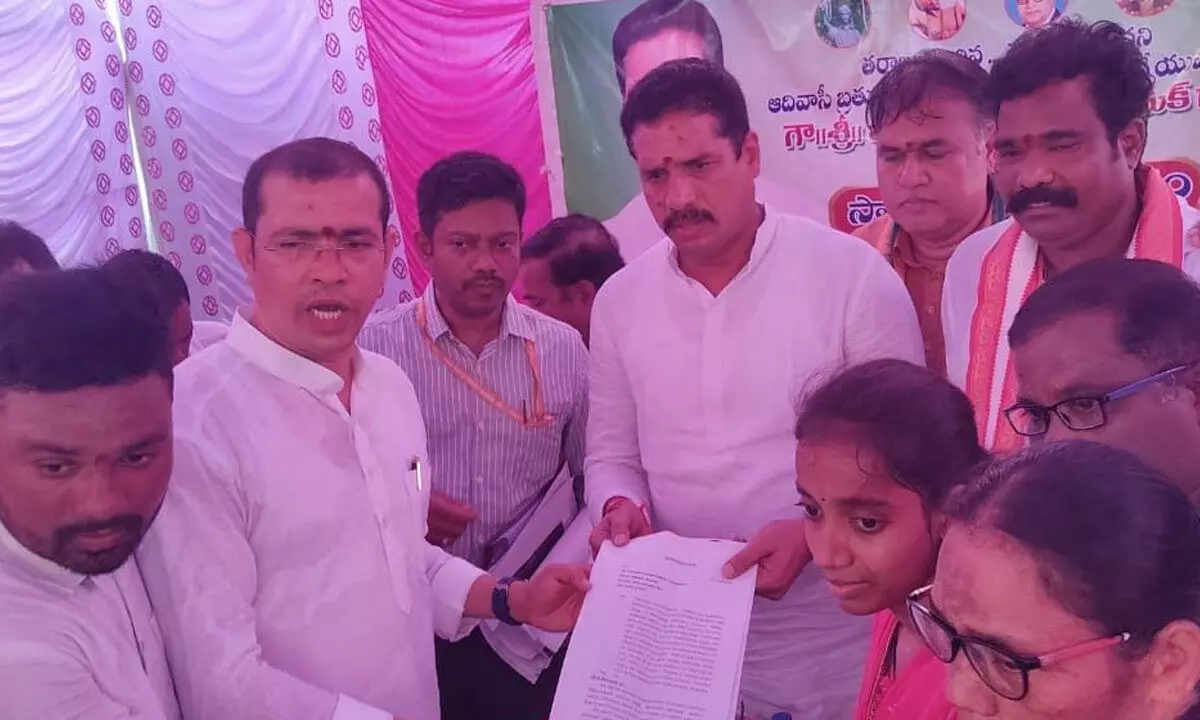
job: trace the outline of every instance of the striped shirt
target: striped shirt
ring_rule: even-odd
[[[533,380],[524,340],[533,340],[540,371],[545,409],[554,418],[547,426],[525,428],[492,406],[459,379],[431,351],[418,326],[415,301],[372,316],[358,338],[360,346],[394,360],[407,373],[414,386],[426,424],[432,488],[470,506],[479,514],[449,551],[481,567],[489,559],[487,549],[531,510],[565,461],[574,476],[582,476],[587,405],[587,351],[577,330],[517,303],[510,295],[505,303],[499,337],[487,345],[478,357],[454,336],[437,307],[431,282],[423,296],[429,333],[439,348],[512,407],[532,406]]]

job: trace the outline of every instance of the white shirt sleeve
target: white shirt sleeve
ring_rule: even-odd
[[[844,350],[847,367],[877,359],[896,358],[925,366],[924,344],[917,317],[911,298],[895,271],[875,253],[864,265],[857,286],[852,292],[847,312]]]
[[[586,505],[594,521],[599,521],[605,503],[613,497],[624,496],[643,506],[649,506],[649,491],[639,449],[636,402],[606,314],[607,306],[615,301],[615,296],[602,290],[595,301],[590,332],[589,407],[586,437],[585,486]]]
[[[163,633],[183,715],[190,720],[276,720],[391,720],[391,714],[339,698],[337,693],[306,683],[265,663],[257,637],[254,601],[257,585],[256,559],[248,538],[249,512],[237,482],[237,472],[225,450],[177,435],[175,443],[175,468],[164,506],[138,552],[139,563]]]
[[[446,640],[455,641],[461,639],[470,633],[478,623],[477,619],[464,618],[464,610],[469,591],[476,581],[487,573],[462,559],[458,558],[431,544],[424,547],[426,575],[430,584],[433,601],[433,625],[436,634]]]
[[[164,713],[131,713],[128,707],[114,701],[100,688],[92,674],[78,659],[45,645],[19,641],[0,641],[0,719],[9,720],[165,720]]]

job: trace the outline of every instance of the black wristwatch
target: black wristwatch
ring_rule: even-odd
[[[512,626],[518,626],[523,624],[513,618],[509,602],[509,590],[511,585],[515,580],[510,577],[506,577],[499,580],[495,585],[492,593],[491,606],[493,613],[497,619],[506,624]]]

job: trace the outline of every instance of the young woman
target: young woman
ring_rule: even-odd
[[[845,611],[857,615],[876,615],[873,638],[855,716],[857,720],[945,720],[955,715],[944,695],[945,667],[919,641],[905,608],[908,595],[931,580],[940,538],[939,508],[951,489],[965,481],[987,455],[979,445],[971,404],[957,388],[924,368],[897,360],[879,360],[848,369],[817,390],[804,405],[797,426],[797,484],[806,518],[806,536],[814,559]]]
[[[1200,717],[1195,705],[1200,659],[1200,518],[1179,489],[1126,452],[1097,444],[1075,441],[1037,447],[992,465],[980,479],[952,497],[947,508],[948,525],[931,590],[915,592],[909,606],[916,626],[933,653],[950,664],[947,695],[963,717],[1009,720],[1169,720]]]

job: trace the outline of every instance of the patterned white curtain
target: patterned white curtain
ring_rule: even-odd
[[[63,264],[95,263],[123,248],[145,246],[139,195],[125,111],[126,100],[116,28],[107,20],[103,0],[0,0],[0,217],[16,220],[45,238]]]
[[[254,0],[120,0],[138,135],[146,169],[151,212],[162,251],[182,269],[192,289],[198,316],[226,319],[250,297],[229,240],[232,230],[241,224],[241,181],[252,159],[273,147],[293,139],[321,135],[352,141],[383,165],[384,155],[369,60],[358,2]],[[380,304],[389,306],[412,288],[405,272],[391,274]]]

